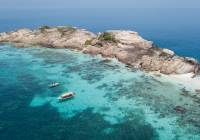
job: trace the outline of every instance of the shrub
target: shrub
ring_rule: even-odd
[[[46,31],[44,30],[48,29],[52,28],[46,25],[43,25],[45,26],[41,26],[39,29],[42,31]]]
[[[104,41],[111,41],[115,42],[115,39],[112,33],[106,32],[102,33],[99,37],[99,40]]]
[[[66,35],[66,32],[70,34],[71,34],[76,31],[76,28],[69,26],[59,26],[61,27],[57,27],[57,30],[61,33],[61,37],[62,36]]]
[[[76,28],[69,26],[61,26],[56,28],[58,29],[57,30],[61,32],[65,32],[69,31],[73,32],[76,31]]]
[[[87,46],[92,44],[92,40],[86,40],[85,43],[86,47]]]

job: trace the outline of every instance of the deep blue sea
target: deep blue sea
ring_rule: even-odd
[[[49,25],[53,26],[60,25],[69,25],[87,29],[94,32],[102,32],[106,30],[113,29],[122,29],[133,30],[138,32],[145,38],[152,41],[161,47],[169,48],[175,51],[179,55],[195,57],[196,59],[200,60],[200,27],[199,29],[200,21],[199,15],[200,11],[200,8],[193,9],[189,8],[171,8],[155,9],[149,8],[143,9],[139,8],[134,9],[128,8],[84,8],[80,9],[76,8],[60,9],[32,9],[28,8],[20,9],[15,9],[0,9],[0,32],[5,31],[9,31],[14,30],[25,27],[30,28],[37,28],[42,25]]]
[[[35,46],[27,48],[16,48],[9,44],[0,44],[0,139],[3,140],[200,140],[200,134],[199,118],[200,114],[200,97],[191,91],[185,91],[184,85],[173,82],[152,74],[133,69],[128,68],[115,60],[107,60],[98,56],[93,56],[66,49],[56,49],[44,48]],[[169,48],[173,50],[178,54],[184,56],[190,56],[200,60],[200,21],[198,18],[199,9],[22,9],[0,9],[0,32],[15,30],[23,27],[36,28],[42,25],[70,25],[88,29],[95,32],[101,32],[108,29],[127,29],[137,31],[145,38],[154,41],[158,46]],[[62,102],[58,102],[57,97],[64,92],[72,91],[76,93],[75,98]],[[174,106],[183,106],[187,111],[183,113],[174,111]],[[60,82],[61,85],[55,88],[48,88],[48,85],[53,82]]]

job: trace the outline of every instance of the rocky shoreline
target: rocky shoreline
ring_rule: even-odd
[[[96,55],[100,54],[104,57],[115,58],[124,63],[130,66],[148,71],[157,71],[164,74],[181,74],[192,73],[196,76],[200,71],[200,64],[193,58],[176,56],[174,52],[168,49],[159,48],[153,44],[153,42],[143,39],[137,32],[121,30],[111,30],[103,32],[104,33],[95,34],[86,30],[73,27],[64,27],[66,26],[52,27],[45,26],[34,30],[26,29],[22,29],[15,31],[4,33],[0,33],[0,42],[3,43],[7,42],[12,43],[17,47],[26,47],[36,45],[40,45],[45,47],[56,48],[67,48],[74,49],[87,53]]]

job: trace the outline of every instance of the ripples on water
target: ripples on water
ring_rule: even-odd
[[[194,93],[182,90],[183,87],[161,80],[143,72],[127,68],[123,65],[113,60],[106,60],[99,57],[82,54],[78,52],[68,50],[43,48],[36,47],[30,48],[15,48],[8,45],[0,45],[0,103],[0,139],[13,139],[17,140],[26,139],[32,140],[39,139],[52,139],[56,140],[63,139],[79,140],[81,139],[94,140],[98,139],[119,140],[125,139],[138,140],[168,140],[175,139],[186,140],[191,139],[198,140],[200,134],[199,117],[200,113],[199,104],[194,97]],[[60,94],[67,91],[74,91],[76,94],[75,98],[61,103],[56,99]],[[178,113],[173,110],[176,105],[184,106],[187,110],[185,114]],[[61,83],[61,86],[51,89],[48,88],[48,84],[55,81]]]

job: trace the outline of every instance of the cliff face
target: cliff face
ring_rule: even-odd
[[[159,71],[165,74],[179,74],[192,73],[196,74],[200,69],[200,65],[195,59],[186,57],[180,57],[175,55],[173,51],[166,49],[162,49],[154,46],[152,42],[146,40],[139,36],[137,32],[130,31],[116,30],[112,30],[101,33],[97,35],[91,32],[81,29],[70,27],[57,27],[51,28],[46,26],[36,30],[22,29],[14,32],[2,33],[0,35],[0,42],[10,42],[14,44],[18,47],[25,47],[31,45],[41,45],[46,47],[59,48],[67,48],[76,49],[81,51],[85,53],[96,54],[100,54],[105,57],[111,57],[116,58],[120,61],[131,66],[149,71]]]

